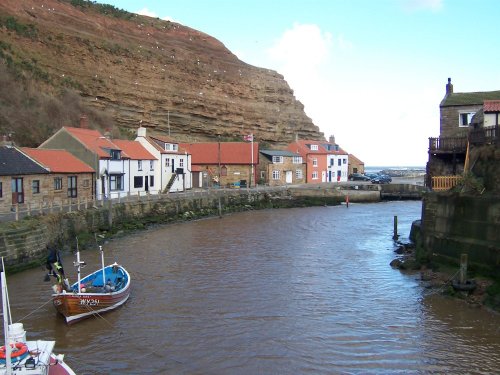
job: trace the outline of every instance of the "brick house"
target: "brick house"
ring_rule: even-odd
[[[365,172],[365,167],[364,162],[363,162],[354,155],[353,154],[349,154],[349,155],[348,176],[354,173],[359,173],[364,174]]]
[[[347,152],[341,149],[334,141],[333,137],[330,137],[330,142],[325,141],[303,140],[297,140],[286,147],[290,151],[299,153],[302,157],[306,166],[306,183],[336,182],[347,181],[348,175],[349,156]]]
[[[216,186],[229,187],[238,186],[242,187],[249,186],[255,186],[256,180],[256,172],[259,161],[258,142],[247,143],[243,142],[212,142],[210,143],[183,143],[179,145],[192,155],[191,163],[193,172],[193,187],[209,187]]]
[[[471,122],[476,114],[482,114],[485,101],[493,101],[500,100],[500,91],[455,93],[450,77],[446,86],[445,95],[440,104],[440,133],[438,138],[429,138],[428,160],[426,168],[426,185],[432,187],[432,177],[437,176],[445,176],[458,175],[463,173],[467,150],[468,138]]]
[[[258,184],[266,184],[270,186],[276,186],[288,184],[301,184],[305,183],[305,165],[300,154],[285,150],[259,150],[260,154],[258,168]]]
[[[32,181],[32,189],[34,193],[35,189],[40,194],[43,201],[48,202],[56,200],[75,199],[86,200],[93,200],[93,195],[92,184],[95,173],[94,169],[90,167],[74,156],[66,150],[55,150],[28,148],[22,147],[22,151],[49,171],[49,175],[45,175],[40,181],[38,186]]]
[[[12,145],[4,145],[0,147],[0,207],[2,211],[9,210],[16,205],[22,206],[28,204],[39,204],[42,199],[40,192],[40,186],[42,182],[50,179],[48,170],[34,160],[29,157],[16,147]]]

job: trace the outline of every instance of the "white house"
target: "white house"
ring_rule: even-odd
[[[159,166],[155,170],[155,178],[159,183],[159,187],[162,192],[173,192],[184,191],[192,188],[191,155],[184,150],[180,149],[178,143],[167,137],[155,136],[147,136],[147,131],[145,127],[140,127],[135,140],[141,143],[147,151],[153,155],[158,160]]]
[[[121,140],[115,140],[112,142],[120,147],[125,154],[129,157],[128,161],[129,167],[128,165],[129,175],[124,177],[128,179],[129,190],[131,195],[159,194],[160,188],[159,180],[156,179],[155,172],[158,167],[158,160],[149,152],[143,147],[141,143],[137,141]]]

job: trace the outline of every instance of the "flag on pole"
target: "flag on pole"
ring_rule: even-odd
[[[253,134],[248,134],[250,135],[244,135],[243,139],[246,141],[250,141],[253,142]]]

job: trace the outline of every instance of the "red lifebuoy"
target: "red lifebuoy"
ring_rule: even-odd
[[[15,348],[15,350],[11,352],[11,358],[15,358],[23,355],[27,353],[28,351],[28,346],[24,343],[17,342],[14,344],[10,344],[11,348]],[[6,350],[5,346],[1,346],[3,347],[0,347],[0,359],[6,359]]]

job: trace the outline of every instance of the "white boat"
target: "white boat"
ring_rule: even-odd
[[[5,341],[5,345],[0,348],[0,375],[76,375],[74,371],[64,362],[64,355],[57,355],[53,353],[55,341],[47,341],[43,340],[29,341],[26,340],[26,333],[22,323],[12,323],[5,273],[2,259],[1,285],[2,293],[2,310]]]

